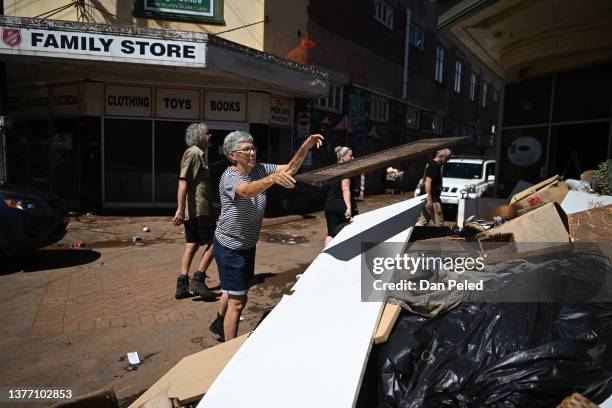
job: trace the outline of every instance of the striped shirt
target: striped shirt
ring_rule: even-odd
[[[236,194],[236,189],[239,185],[256,181],[276,172],[277,164],[258,163],[251,171],[249,175],[243,175],[230,166],[224,172],[221,177],[219,187],[221,206],[221,212],[215,233],[216,240],[225,247],[236,250],[249,249],[254,247],[259,239],[260,232],[266,205],[266,191],[252,198],[245,198]]]

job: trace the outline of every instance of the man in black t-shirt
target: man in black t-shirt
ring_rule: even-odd
[[[442,190],[442,166],[447,162],[451,155],[451,149],[443,149],[438,151],[433,159],[429,161],[425,169],[423,177],[424,192],[427,194],[426,203],[415,226],[423,226],[428,225],[431,220],[434,226],[444,226],[444,220],[440,197]]]

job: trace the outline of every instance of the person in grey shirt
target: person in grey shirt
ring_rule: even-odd
[[[205,282],[206,272],[213,259],[212,243],[215,226],[215,220],[212,213],[210,173],[208,163],[208,148],[210,144],[211,134],[206,123],[191,123],[185,131],[185,142],[187,146],[181,161],[177,197],[177,209],[172,221],[177,226],[184,224],[186,244],[180,262],[180,268],[175,296],[176,300],[189,297],[193,294],[201,296],[205,301],[216,301],[216,296],[208,287]],[[189,271],[193,258],[200,246],[204,248],[197,270],[190,282]]]
[[[257,163],[257,151],[251,135],[242,131],[234,131],[227,135],[223,144],[224,153],[231,163],[221,176],[219,188],[221,203],[221,214],[218,220],[213,243],[215,258],[218,267],[222,293],[217,317],[209,329],[223,340],[230,340],[237,336],[239,318],[247,301],[248,287],[254,276],[255,248],[259,237],[266,204],[266,190],[276,184],[288,188],[295,187],[295,180],[292,176],[299,170],[309,150],[314,146],[320,147],[325,139],[319,134],[313,134],[304,142],[289,163],[281,165],[262,163]]]

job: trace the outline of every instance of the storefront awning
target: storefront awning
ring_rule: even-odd
[[[296,97],[311,97],[327,94],[327,74],[305,66],[204,33],[106,25],[54,20],[46,20],[18,17],[0,17],[0,59],[8,64],[7,69],[11,85],[27,86],[43,82],[55,82],[81,80],[115,81],[166,82],[186,85],[232,87],[256,91],[261,90]]]

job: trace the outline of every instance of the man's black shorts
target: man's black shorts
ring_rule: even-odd
[[[209,216],[200,216],[193,219],[184,221],[185,237],[187,243],[195,243],[201,245],[205,245],[212,244],[216,225],[214,218]]]

